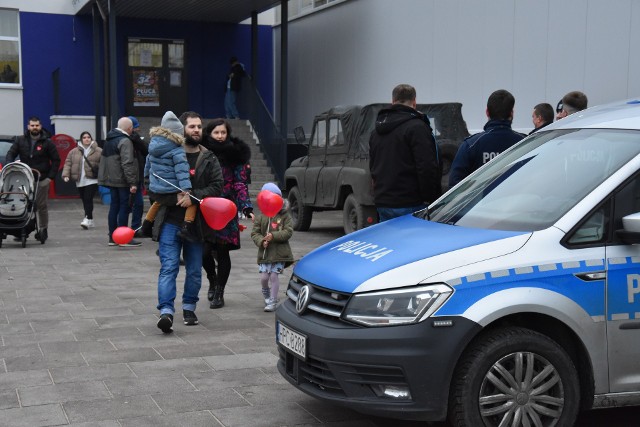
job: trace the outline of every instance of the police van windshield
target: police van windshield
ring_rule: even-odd
[[[543,132],[528,138],[490,162],[485,168],[464,181],[429,210],[429,217],[432,221],[474,228],[526,231],[542,230],[551,226],[577,203],[622,166],[640,153],[640,132],[634,131],[603,129],[580,129]]]

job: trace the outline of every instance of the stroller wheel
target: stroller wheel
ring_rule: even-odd
[[[26,246],[27,237],[26,235],[22,235],[21,240],[21,244],[22,248],[25,248]]]

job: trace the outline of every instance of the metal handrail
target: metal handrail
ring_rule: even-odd
[[[287,166],[286,163],[287,153],[286,138],[284,138],[273,117],[259,93],[252,78],[248,76],[244,80],[243,88],[238,93],[237,101],[241,115],[247,115],[259,139],[259,145],[280,184],[284,183],[284,172]]]

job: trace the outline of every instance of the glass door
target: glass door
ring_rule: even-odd
[[[153,40],[129,39],[127,49],[127,63],[126,72],[127,76],[126,107],[127,114],[144,117],[160,117],[168,110],[172,110],[178,116],[187,109],[187,85],[185,69],[185,45],[183,40]]]

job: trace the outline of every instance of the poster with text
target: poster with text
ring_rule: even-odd
[[[159,80],[158,72],[154,70],[133,69],[133,106],[141,106],[156,107],[160,105],[158,80]]]

